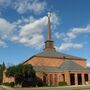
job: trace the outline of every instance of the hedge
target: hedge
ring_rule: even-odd
[[[67,83],[65,82],[59,82],[59,86],[67,86]]]

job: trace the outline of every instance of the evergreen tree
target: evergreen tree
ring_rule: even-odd
[[[3,65],[0,64],[0,85],[2,83],[3,75]]]

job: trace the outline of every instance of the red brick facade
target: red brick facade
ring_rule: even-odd
[[[71,72],[64,70],[66,71],[60,72],[62,71],[58,72],[48,72],[46,73],[47,75],[46,79],[47,77],[47,82],[45,82],[49,85],[58,85],[59,82],[63,82],[63,81],[67,82],[68,85],[71,85],[70,78],[70,74],[72,74],[73,72],[75,80],[75,85],[78,85],[78,76],[76,76],[80,73],[82,78],[82,82],[80,83],[85,84],[86,82],[84,79],[84,74],[87,72],[83,71],[82,72],[76,71]],[[62,58],[63,59],[59,58],[52,58],[38,57],[34,57],[24,63],[25,64],[32,64],[34,66],[48,66],[57,67],[61,65],[64,61],[67,61],[65,60]],[[82,60],[74,60],[72,61],[84,67],[86,67],[86,61]],[[42,77],[40,73],[40,77],[38,73],[38,75],[40,78],[43,78],[43,74]],[[86,74],[90,75],[89,72]],[[88,78],[90,79],[89,75]],[[90,82],[90,80],[87,81]]]

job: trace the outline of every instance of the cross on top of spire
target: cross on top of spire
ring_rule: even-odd
[[[52,16],[51,15],[50,11],[49,13],[48,11],[48,17]]]

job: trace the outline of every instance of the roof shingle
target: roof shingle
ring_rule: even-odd
[[[70,55],[59,52],[55,51],[54,51],[49,50],[45,51],[35,55],[36,56],[49,57],[53,57],[64,58],[62,57],[74,59],[86,60],[86,59],[75,56]]]

